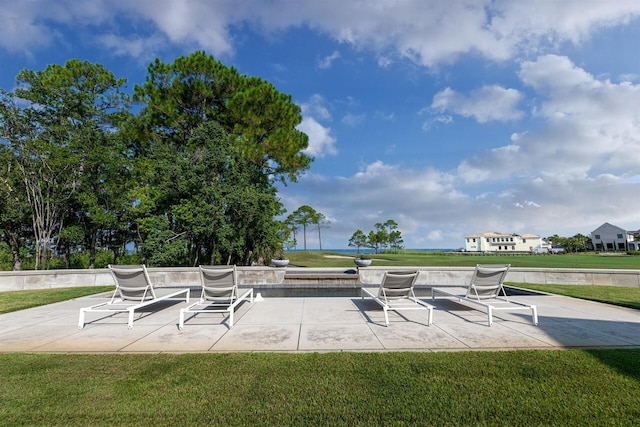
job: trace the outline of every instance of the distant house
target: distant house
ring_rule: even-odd
[[[605,251],[613,251],[640,250],[640,241],[636,241],[634,235],[640,234],[640,231],[628,231],[609,223],[605,223],[590,233],[594,250]]]
[[[488,232],[480,234],[465,236],[465,252],[531,252],[543,247],[548,248],[548,244],[542,240],[540,236],[532,234],[509,234],[494,232]]]

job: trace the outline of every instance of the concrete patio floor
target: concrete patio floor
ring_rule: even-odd
[[[494,326],[488,327],[485,313],[445,300],[436,300],[432,325],[426,326],[426,311],[390,312],[390,326],[385,328],[383,311],[373,300],[350,297],[269,298],[252,303],[246,302],[237,309],[234,327],[229,329],[224,315],[216,313],[200,314],[187,320],[182,331],[177,328],[179,309],[187,305],[183,302],[160,303],[135,316],[134,329],[127,329],[127,314],[87,313],[85,329],[77,328],[79,309],[109,299],[103,294],[0,315],[0,352],[113,353],[130,353],[267,351],[280,352],[379,351],[449,351],[472,350],[594,348],[623,348],[640,347],[640,311],[554,295],[525,295],[513,299],[538,306],[539,326],[533,326],[529,311],[501,312],[494,316]]]

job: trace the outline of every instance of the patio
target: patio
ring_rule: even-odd
[[[0,315],[0,352],[35,352],[128,353],[268,351],[285,352],[376,351],[449,351],[472,350],[592,348],[616,347],[621,348],[640,347],[640,311],[555,295],[534,295],[518,296],[517,300],[538,305],[539,326],[532,325],[530,314],[523,312],[494,314],[494,326],[488,327],[485,313],[444,300],[435,301],[433,324],[427,327],[425,312],[390,313],[390,326],[385,328],[383,312],[374,301],[352,297],[265,298],[261,301],[242,304],[237,311],[234,329],[229,329],[222,314],[200,314],[185,321],[184,331],[177,328],[179,309],[187,305],[183,302],[159,304],[135,316],[134,329],[127,329],[127,314],[109,315],[94,313],[87,316],[85,329],[77,329],[79,309],[107,299],[106,293],[11,313]]]

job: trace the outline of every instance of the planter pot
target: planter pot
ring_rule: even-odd
[[[274,267],[285,267],[289,264],[289,260],[287,259],[277,260],[279,259],[275,259],[271,261],[271,262]]]
[[[365,267],[371,265],[372,261],[371,259],[354,259],[354,263],[359,267]]]

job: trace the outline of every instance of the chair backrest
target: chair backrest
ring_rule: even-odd
[[[383,279],[378,292],[378,297],[385,300],[390,299],[395,299],[411,297],[415,297],[413,289],[419,272],[417,271],[397,271],[395,272],[385,272]]]
[[[235,266],[200,266],[200,273],[202,288],[201,299],[209,301],[224,301],[233,302],[238,296],[236,267]]]
[[[116,288],[112,300],[118,296],[124,300],[143,301],[157,298],[147,272],[145,265],[118,265],[116,266],[108,265],[116,284]]]
[[[487,265],[477,264],[468,288],[466,296],[469,298],[479,299],[486,299],[498,297],[501,292],[505,298],[506,294],[503,287],[503,284],[511,264],[501,265]]]

